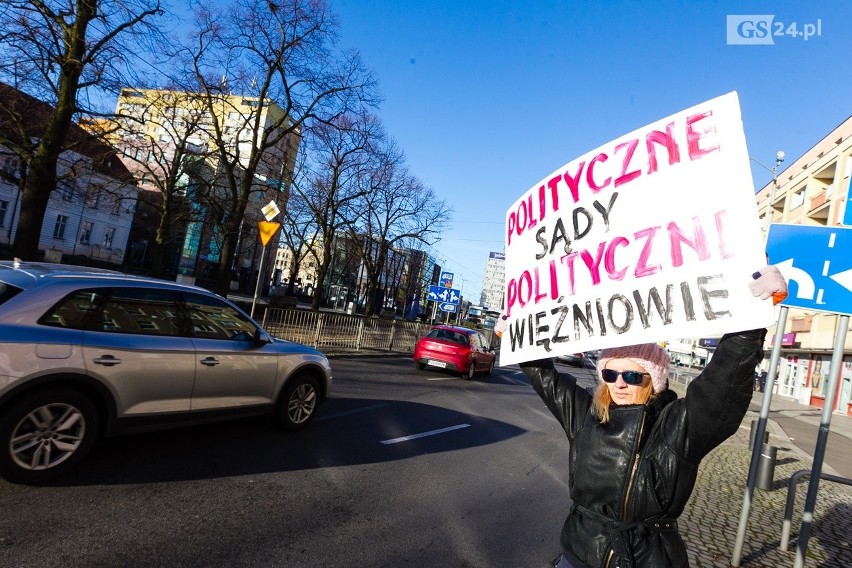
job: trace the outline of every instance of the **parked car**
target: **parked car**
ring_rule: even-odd
[[[333,374],[326,356],[312,348],[272,337],[235,305],[203,288],[110,271],[54,264],[1,261],[0,266],[0,476],[14,482],[39,483],[60,476],[79,463],[100,437],[249,415],[270,414],[286,430],[298,430],[309,424],[329,392]]]
[[[581,367],[585,366],[585,354],[581,352],[564,355],[560,355],[555,358],[557,362],[563,363],[574,366]]]
[[[484,372],[490,376],[495,364],[496,355],[484,335],[473,329],[446,325],[436,325],[423,337],[416,344],[413,358],[418,369],[422,370],[429,366],[457,372],[468,379],[472,379],[477,372]]]

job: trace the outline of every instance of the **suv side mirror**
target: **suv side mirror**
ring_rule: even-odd
[[[259,328],[258,328],[254,336],[254,342],[261,345],[272,343],[273,341],[272,337],[265,331]]]

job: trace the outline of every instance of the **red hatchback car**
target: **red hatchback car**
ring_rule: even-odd
[[[416,345],[413,358],[418,369],[422,370],[428,366],[441,368],[457,372],[469,379],[473,377],[477,372],[485,372],[490,375],[494,368],[496,355],[485,336],[475,330],[466,328],[446,325],[437,325],[430,330],[428,334],[420,339]]]

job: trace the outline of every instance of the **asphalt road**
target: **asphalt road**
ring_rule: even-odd
[[[467,381],[436,371],[417,372],[409,358],[342,358],[331,361],[335,377],[333,395],[307,430],[290,434],[280,433],[264,420],[247,420],[109,440],[100,445],[76,473],[51,486],[31,487],[0,483],[0,567],[178,566],[332,566],[395,567],[407,565],[458,567],[543,566],[558,553],[558,533],[568,508],[567,446],[560,428],[519,372],[498,369],[493,376]],[[590,378],[593,370],[565,367],[570,372]]]

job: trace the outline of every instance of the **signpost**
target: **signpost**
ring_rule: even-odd
[[[271,201],[266,205],[261,210],[265,217],[266,221],[258,221],[258,227],[259,235],[262,245],[262,251],[254,295],[250,313],[250,317],[254,318],[254,311],[259,292],[260,284],[263,274],[263,265],[266,247],[274,234],[280,227],[280,223],[270,221],[281,212],[274,201]]]
[[[427,300],[434,302],[432,320],[434,321],[437,310],[439,309],[447,314],[447,322],[451,313],[455,313],[461,298],[461,291],[442,284],[449,283],[451,286],[453,274],[449,273],[442,273],[441,278],[441,285],[431,285],[427,294]]]
[[[767,253],[771,262],[777,265],[790,284],[791,292],[782,305],[834,313],[840,315],[830,367],[830,378],[816,443],[811,474],[803,512],[795,563],[795,568],[801,568],[804,564],[828,436],[837,384],[843,357],[846,333],[852,308],[852,228],[772,224],[767,237]],[[776,335],[783,333],[782,327],[776,330]]]
[[[431,285],[426,298],[430,301],[439,301],[454,304],[458,304],[461,296],[460,290]]]
[[[765,430],[789,306],[816,311],[830,312],[840,315],[830,367],[830,378],[817,439],[799,536],[795,567],[801,568],[804,563],[829,431],[831,417],[849,321],[849,316],[852,311],[852,254],[852,228],[832,226],[807,226],[787,224],[771,224],[767,237],[766,250],[770,263],[777,266],[789,284],[789,295],[781,302],[762,407],[758,423],[743,505],[731,565],[737,568],[740,564],[760,453],[760,444]]]

